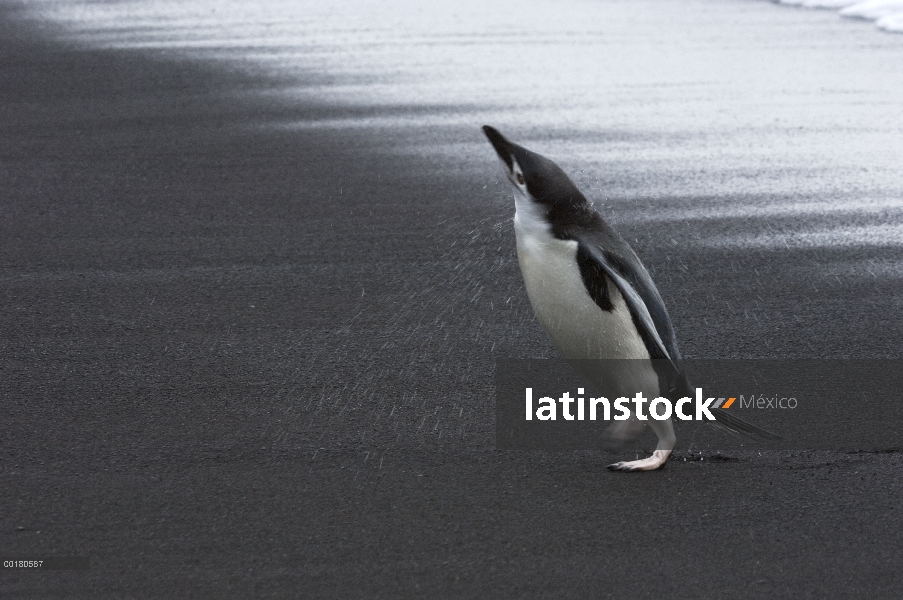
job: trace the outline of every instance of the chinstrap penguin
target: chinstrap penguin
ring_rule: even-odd
[[[680,356],[670,316],[649,274],[630,246],[601,216],[557,164],[510,141],[489,125],[482,128],[496,151],[514,188],[517,255],[528,296],[538,321],[556,347],[585,377],[615,394],[627,395],[642,391],[646,398],[693,396],[693,391],[679,364]],[[675,446],[676,438],[671,420],[646,420],[658,438],[657,448],[649,458],[608,465],[612,471],[654,470],[663,466]],[[729,431],[773,439],[777,437],[722,410],[714,409],[714,424]],[[609,435],[616,439],[625,439],[645,426],[634,419],[615,425]]]

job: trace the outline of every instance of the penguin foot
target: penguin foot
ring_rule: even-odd
[[[671,453],[671,450],[656,450],[649,458],[633,461],[623,461],[606,466],[608,470],[629,472],[630,471],[649,471],[656,470],[662,467]]]

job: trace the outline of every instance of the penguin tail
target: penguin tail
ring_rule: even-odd
[[[743,435],[748,437],[776,441],[784,438],[754,425],[721,408],[714,408],[709,410],[716,420],[706,422],[723,431],[735,435]],[[679,372],[672,392],[676,392],[675,396],[693,396],[693,389],[685,373]]]
[[[771,440],[782,440],[782,437],[760,428],[747,422],[723,409],[715,409],[710,412],[715,416],[716,421],[710,423],[720,429],[733,434],[741,434],[750,437]]]

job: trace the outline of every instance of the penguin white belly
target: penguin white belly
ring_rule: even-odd
[[[538,320],[553,342],[567,359],[649,359],[649,353],[637,331],[625,301],[616,286],[609,280],[608,290],[613,306],[612,311],[605,311],[598,307],[587,291],[580,273],[576,258],[578,244],[574,241],[556,239],[548,233],[519,230],[516,226],[518,259],[530,301]]]

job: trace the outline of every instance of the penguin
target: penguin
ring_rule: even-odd
[[[632,248],[601,216],[560,167],[548,159],[511,142],[489,125],[482,129],[495,150],[514,189],[515,210],[514,223],[518,261],[529,300],[540,325],[567,361],[597,386],[616,397],[641,393],[648,399],[663,397],[674,400],[694,393],[680,363],[680,353],[671,319],[653,280]],[[608,436],[620,441],[635,436],[647,422],[658,438],[657,448],[649,458],[614,463],[607,468],[616,471],[650,471],[662,468],[675,447],[676,439],[671,419],[638,421],[634,418],[614,424]],[[722,410],[714,409],[715,425],[730,432],[771,439],[779,438]]]

